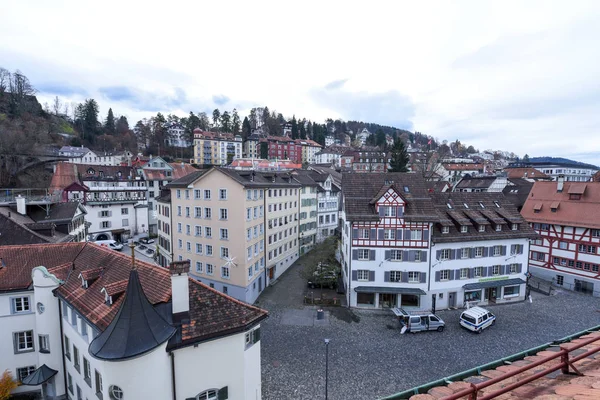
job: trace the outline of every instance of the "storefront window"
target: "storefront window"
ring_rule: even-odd
[[[465,301],[480,301],[481,299],[481,290],[476,290],[478,291],[466,291],[465,294]]]
[[[401,297],[401,306],[404,307],[419,307],[419,304],[420,296],[416,295],[403,294]]]
[[[520,291],[520,286],[507,286],[505,287],[504,288],[504,296],[515,296],[519,295]]]
[[[374,305],[374,293],[358,293],[357,296],[357,304],[362,305]]]

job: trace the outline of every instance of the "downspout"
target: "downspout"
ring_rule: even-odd
[[[349,257],[348,263],[349,261],[348,276],[348,297],[347,306],[350,310],[351,306],[351,293],[352,271],[352,242],[353,238],[352,233],[353,226],[352,228],[352,223],[350,223],[350,234],[351,232],[350,238],[349,255],[348,259]]]
[[[59,320],[61,348],[62,354],[63,377],[65,390],[65,394],[68,394],[67,377],[66,371],[65,354],[64,340],[63,325],[63,319],[62,302],[57,297],[57,299],[59,306]]]
[[[177,400],[176,391],[176,387],[175,368],[174,353],[172,350],[169,354],[171,361],[171,369],[172,389],[172,396],[173,400]]]
[[[434,243],[433,242],[433,225],[432,223],[429,229],[430,234],[429,237],[430,242],[429,247],[429,270],[428,289],[428,293],[429,293],[431,289],[432,263],[432,248]]]

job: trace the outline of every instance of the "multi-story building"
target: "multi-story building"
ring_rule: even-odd
[[[54,191],[62,191],[62,201],[77,201],[82,203],[87,210],[86,221],[89,225],[88,230],[89,240],[105,240],[112,239],[122,241],[135,234],[148,232],[147,188],[144,178],[136,173],[135,168],[120,166],[102,166],[79,164],[72,164],[60,162],[57,165],[49,188]]]
[[[599,170],[598,166],[574,161],[568,159],[551,157],[536,157],[525,161],[509,164],[507,169],[518,168],[534,168],[540,172],[549,176],[554,180],[558,180],[561,176],[566,182],[586,182],[591,180],[593,175]]]
[[[318,228],[317,223],[318,219],[317,204],[317,193],[320,186],[312,177],[314,172],[299,170],[292,173],[295,181],[302,185],[300,189],[300,199],[298,236],[299,242],[299,251],[301,256],[311,250],[317,243],[317,236]]]
[[[170,182],[198,170],[191,165],[184,163],[168,163],[160,157],[153,157],[138,170],[146,180],[147,184],[148,192],[147,196],[148,200],[148,216],[149,232],[153,234],[157,233],[157,205],[154,199],[159,196],[161,189]]]
[[[295,147],[301,146],[301,156],[302,164],[312,164],[316,162],[316,158],[315,155],[323,148],[320,144],[312,140],[308,139],[296,139],[295,142],[297,146]]]
[[[461,178],[459,182],[454,185],[453,192],[502,192],[504,188],[509,184],[506,175],[499,175],[497,176],[465,176]]]
[[[415,174],[389,173],[368,175],[356,174],[343,174],[343,193],[341,259],[348,304],[354,307],[382,308],[386,307],[427,308],[434,306],[438,308],[463,307],[466,301],[482,304],[521,300],[525,297],[525,278],[528,240],[536,235],[524,222],[512,204],[508,203],[502,194],[472,193],[430,193],[423,178]]]
[[[246,140],[243,145],[243,154],[244,158],[248,158],[253,159],[261,157],[260,150],[258,146],[260,137],[260,135],[256,134],[251,134]]]
[[[288,159],[298,164],[302,164],[302,145],[297,144],[295,141],[288,137],[280,136],[269,136],[266,138],[261,138],[259,141],[259,146],[263,143],[267,143],[268,149],[268,159],[281,159],[286,160]]]
[[[334,144],[335,142],[335,137],[331,135],[327,135],[326,137],[325,135],[325,147],[328,147]]]
[[[468,175],[472,176],[482,174],[484,171],[484,165],[481,163],[468,162],[460,163],[449,163],[443,162],[436,168],[435,173],[440,176],[440,180],[444,180],[453,183],[455,183],[461,180],[463,176]]]
[[[226,165],[230,163],[234,160],[242,157],[242,139],[240,135],[234,135],[230,133],[224,133],[206,132],[196,127],[194,131],[194,163],[201,165]]]
[[[333,178],[330,174],[322,173],[323,174],[315,173],[311,175],[312,179],[319,183],[317,190],[317,201],[318,205],[317,210],[317,243],[320,243],[329,237],[335,235],[337,229],[339,225],[339,208],[341,193],[340,189],[334,182]]]
[[[95,165],[110,166],[127,165],[134,156],[131,152],[126,150],[118,153],[95,152],[83,146],[80,147],[64,146],[59,150],[59,156],[69,157],[68,163]]]
[[[168,146],[181,148],[190,147],[192,143],[188,138],[185,131],[185,127],[181,125],[176,123],[167,124],[166,128],[167,130],[167,134],[165,140],[165,144]]]
[[[156,202],[157,226],[158,235],[155,241],[156,245],[157,259],[158,264],[164,267],[168,266],[173,261],[172,232],[172,225],[171,193],[170,189],[163,189],[158,197],[154,198]]]
[[[341,160],[342,167],[345,167],[355,172],[359,173],[372,172],[379,173],[388,171],[389,167],[389,156],[387,153],[377,150],[369,150],[363,149],[361,150],[351,150],[347,151],[342,155]]]
[[[430,193],[439,218],[432,230],[431,267],[429,277],[429,294],[436,297],[437,308],[451,308],[468,306],[511,302],[524,300],[526,293],[526,278],[530,240],[538,237],[521,216],[515,206],[510,203],[502,193]]]
[[[539,236],[532,244],[529,260],[529,269],[533,275],[552,282],[556,285],[569,289],[600,296],[600,182],[566,182],[560,177],[558,181],[550,182],[539,181],[534,183],[521,212],[522,216],[530,223]]]
[[[260,321],[266,317],[266,311],[236,301],[188,277],[189,263],[173,263],[169,269],[134,260],[126,255],[91,243],[68,243],[2,247],[2,263],[0,270],[0,354],[0,369],[9,371],[21,384],[12,394],[27,393],[45,398],[100,399],[149,398],[166,399],[172,397],[202,399],[223,398],[255,399],[261,397],[260,354]]]
[[[265,273],[266,260],[265,243],[266,226],[265,192],[272,184],[262,174],[222,168],[214,168],[205,173],[193,173],[168,185],[171,192],[171,240],[173,259],[178,260],[190,260],[192,267],[192,276],[218,290],[252,304],[267,284]]]

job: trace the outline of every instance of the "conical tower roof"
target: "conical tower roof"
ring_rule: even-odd
[[[154,349],[165,342],[175,334],[176,329],[163,319],[146,297],[141,286],[137,270],[133,269],[130,273],[128,284],[124,299],[118,312],[107,328],[90,343],[89,350],[90,354],[96,358],[109,361],[118,361],[137,357]]]

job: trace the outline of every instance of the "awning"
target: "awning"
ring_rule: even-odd
[[[41,384],[47,381],[59,372],[50,368],[45,364],[44,364],[38,368],[22,380],[22,384],[30,386],[36,386]]]
[[[467,284],[462,287],[466,290],[470,290],[494,287],[505,286],[517,285],[527,283],[519,278],[512,278],[514,279],[492,280],[486,281],[468,284]]]
[[[359,286],[354,289],[357,293],[374,293],[397,294],[402,294],[423,295],[427,294],[423,290],[416,288],[394,287],[386,287],[364,286]]]
[[[126,230],[122,228],[120,229],[111,230],[110,232],[114,234],[124,233]]]

